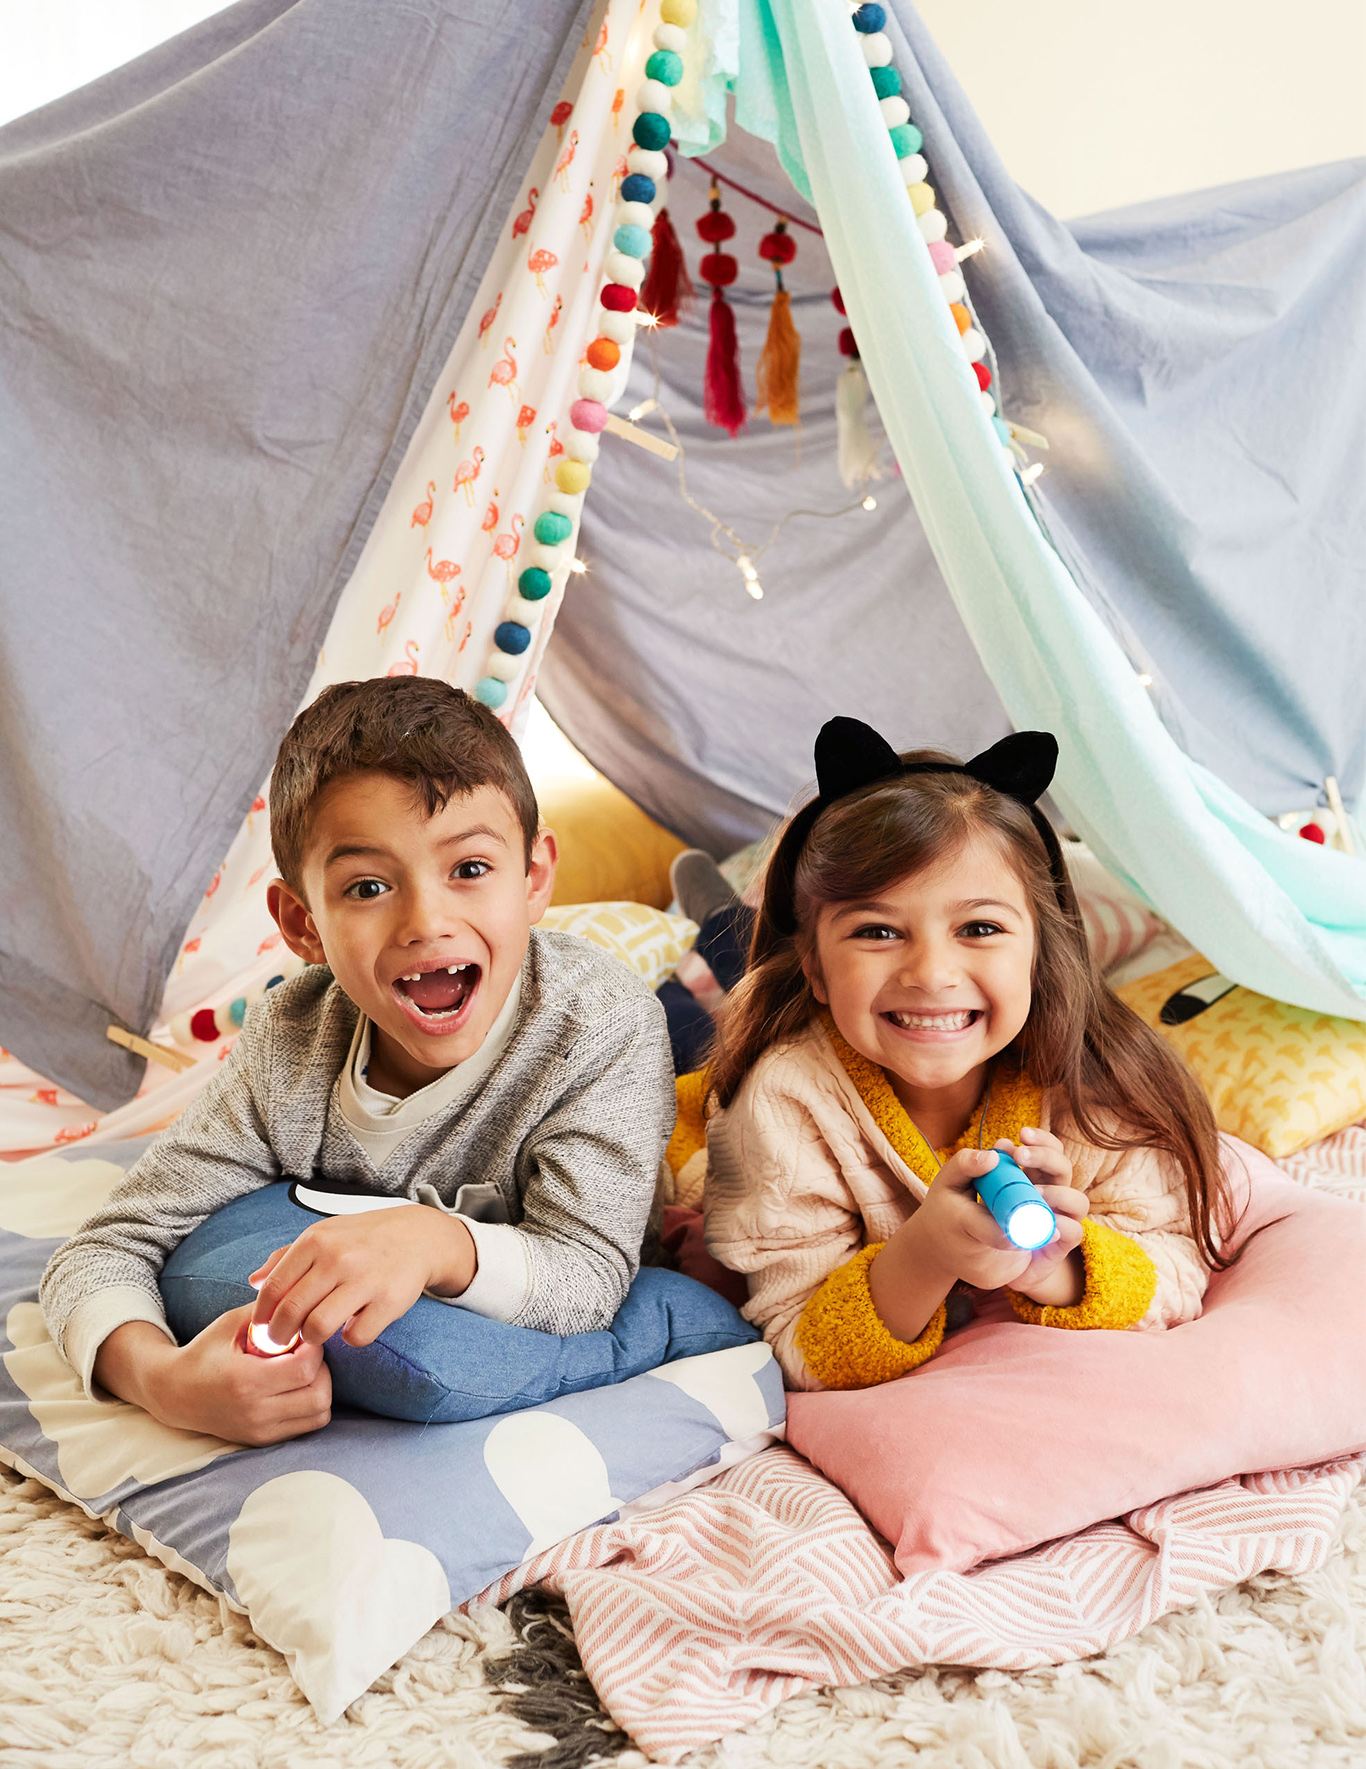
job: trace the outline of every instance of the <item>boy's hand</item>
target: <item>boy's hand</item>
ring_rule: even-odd
[[[252,1308],[245,1305],[218,1318],[181,1349],[171,1344],[158,1328],[145,1321],[128,1322],[106,1338],[96,1357],[94,1376],[100,1385],[171,1427],[215,1436],[232,1443],[263,1446],[322,1428],[330,1420],[331,1382],[320,1348],[304,1344],[291,1354],[269,1359],[248,1355],[243,1343]]]
[[[300,1332],[307,1347],[321,1346],[340,1329],[346,1344],[361,1348],[372,1343],[387,1326],[404,1314],[427,1288],[448,1296],[460,1295],[473,1279],[478,1264],[473,1239],[461,1220],[424,1205],[415,1205],[326,1219],[309,1226],[290,1247],[277,1249],[248,1280],[262,1285],[250,1317],[253,1323],[267,1323],[272,1337],[283,1345]]]

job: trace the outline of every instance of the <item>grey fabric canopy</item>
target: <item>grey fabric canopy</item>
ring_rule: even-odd
[[[135,1092],[144,1064],[105,1039],[108,1023],[149,1028],[184,927],[267,771],[307,683],[323,631],[471,299],[583,30],[587,0],[411,0],[399,8],[352,0],[244,0],[194,30],[0,132],[0,905],[0,1042],[91,1103],[111,1108]]]

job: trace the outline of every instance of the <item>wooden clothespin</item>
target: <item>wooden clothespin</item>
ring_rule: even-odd
[[[675,445],[657,438],[641,428],[613,414],[608,414],[604,427],[609,433],[622,438],[670,462],[676,458],[679,451]]]
[[[109,1040],[133,1053],[160,1064],[179,1074],[195,1066],[196,1059],[182,1052],[147,1041],[119,1026],[109,1025],[106,1035]]]

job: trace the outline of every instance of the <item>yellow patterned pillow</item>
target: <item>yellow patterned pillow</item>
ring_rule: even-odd
[[[672,973],[684,953],[691,948],[698,934],[697,924],[684,917],[672,915],[639,903],[624,901],[555,906],[547,909],[539,925],[544,929],[575,934],[596,944],[639,973],[652,989]]]
[[[1219,1128],[1249,1142],[1274,1159],[1285,1156],[1366,1116],[1366,1023],[1316,1013],[1273,1000],[1220,977],[1206,959],[1196,956],[1121,987],[1116,993],[1178,1050],[1210,1096]]]

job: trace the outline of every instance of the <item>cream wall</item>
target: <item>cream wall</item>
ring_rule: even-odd
[[[920,12],[1016,180],[1056,215],[1067,216],[1366,153],[1366,4],[1361,0],[1322,0],[1299,8],[1263,0],[1146,0],[1142,6],[1103,0],[919,0]]]
[[[1261,0],[1145,0],[1143,7],[1111,0],[921,0],[920,10],[1016,179],[1056,214],[1069,215],[1366,152],[1366,2],[1327,0],[1296,8]],[[212,0],[0,0],[0,122],[20,114],[121,63],[218,8]]]

